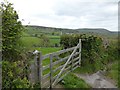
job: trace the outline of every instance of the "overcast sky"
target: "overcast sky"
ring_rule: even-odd
[[[117,31],[118,29],[118,1],[120,0],[8,0],[11,1],[14,5],[14,7],[17,12],[18,12],[20,20],[22,20],[22,23],[25,25],[29,24],[32,25],[36,25],[52,27],[69,28],[73,29],[82,28],[103,28],[107,29],[111,31]]]

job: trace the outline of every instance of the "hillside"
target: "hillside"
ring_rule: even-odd
[[[79,33],[80,33],[84,34],[82,33],[87,34],[94,34],[110,37],[117,37],[118,33],[119,32],[113,32],[103,28],[84,28],[74,29],[60,28],[48,27],[40,26],[28,25],[30,26],[25,26],[27,30],[28,29],[27,33],[32,34],[33,34],[34,31],[34,34],[44,33],[45,34],[54,34],[52,33],[60,35],[63,34]]]

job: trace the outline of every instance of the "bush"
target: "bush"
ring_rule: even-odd
[[[80,34],[82,35],[76,34],[72,34],[74,35],[65,35],[61,36],[61,39],[60,43],[63,47],[63,48],[67,49],[65,48],[69,48],[77,45],[79,41],[80,38],[82,41],[82,59],[83,63],[81,64],[84,64],[85,59],[88,59],[89,63],[93,64],[95,61],[97,57],[96,58],[96,54],[99,54],[101,52],[102,44],[102,39],[100,37],[92,36],[94,35],[90,35]]]
[[[29,88],[30,87],[30,83],[27,79],[26,75],[26,71],[24,70],[26,70],[24,64],[20,64],[22,63],[18,61],[16,62],[3,61],[2,64],[2,86],[3,90],[5,88]]]
[[[21,32],[23,29],[23,27],[20,21],[18,21],[19,18],[17,13],[12,6],[12,4],[7,2],[6,4],[4,3],[2,3],[0,7],[2,11],[2,47],[3,59],[6,60],[13,61],[19,58],[20,55],[19,55],[21,51],[20,50],[20,46],[21,48],[19,41],[19,40],[21,36]]]

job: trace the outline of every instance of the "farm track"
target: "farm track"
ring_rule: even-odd
[[[64,90],[64,87],[62,85],[58,84],[53,88],[59,88],[63,90]]]
[[[105,77],[101,71],[99,71],[95,73],[90,75],[88,74],[82,74],[74,73],[74,75],[75,75],[79,78],[81,78],[87,83],[91,86],[93,87],[91,88],[116,88],[118,87],[114,84],[116,83],[114,83],[109,79]]]

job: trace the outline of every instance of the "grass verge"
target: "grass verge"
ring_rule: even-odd
[[[86,85],[85,81],[75,76],[75,75],[71,73],[69,74],[63,78],[63,79],[60,83],[62,84],[64,88],[91,88],[87,83]]]
[[[118,72],[118,62],[115,62],[110,66],[108,68],[107,76],[115,81],[118,87],[118,81],[120,84],[120,79],[119,81],[118,76],[119,75]]]

